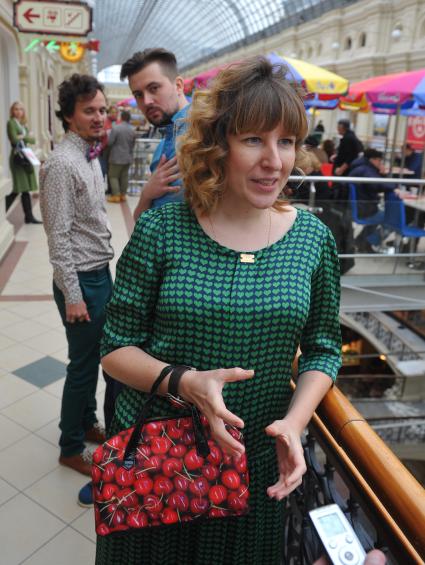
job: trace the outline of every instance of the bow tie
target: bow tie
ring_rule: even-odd
[[[96,145],[88,147],[86,154],[87,161],[89,162],[94,159],[98,158],[102,151],[102,144],[100,143],[96,143]]]

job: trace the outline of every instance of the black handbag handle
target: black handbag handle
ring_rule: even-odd
[[[158,395],[156,393],[161,383],[176,367],[169,365],[162,369],[161,373],[154,382],[151,388],[149,395],[142,408],[135,424],[134,429],[127,445],[124,455],[124,466],[129,467],[133,466],[135,455],[141,434],[142,429],[148,416],[151,405]],[[196,449],[199,456],[206,457],[210,454],[210,450],[200,418],[198,409],[193,404],[189,404],[192,418]]]

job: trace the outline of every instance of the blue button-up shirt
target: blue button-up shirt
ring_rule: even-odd
[[[176,138],[185,133],[187,126],[186,117],[191,105],[189,104],[172,116],[172,123],[163,128],[166,131],[164,137],[158,145],[154,154],[150,167],[151,172],[155,171],[162,155],[166,155],[167,161],[176,155]],[[167,194],[152,201],[151,208],[157,208],[169,202],[179,202],[183,200],[183,186],[181,190],[175,193]],[[181,186],[183,182],[179,179],[170,184],[173,186]]]

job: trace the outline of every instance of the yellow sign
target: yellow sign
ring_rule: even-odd
[[[81,43],[77,42],[62,42],[60,45],[60,51],[59,49],[60,54],[64,60],[68,62],[75,63],[79,62],[83,58],[85,51],[85,47]]]

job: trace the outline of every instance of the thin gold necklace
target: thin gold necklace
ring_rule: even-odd
[[[240,253],[240,262],[245,263],[255,263],[255,255],[252,253]],[[270,244],[271,230],[271,211],[269,207],[269,222],[268,229],[267,244],[268,248]],[[210,214],[209,213],[208,218],[211,228],[212,233],[215,241],[219,242],[215,231],[213,222]]]

